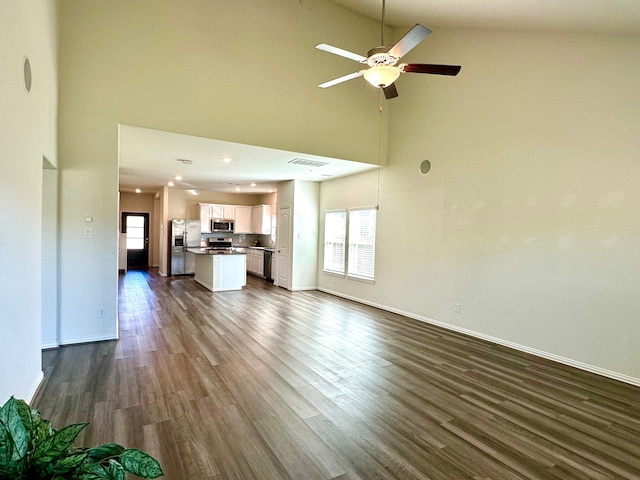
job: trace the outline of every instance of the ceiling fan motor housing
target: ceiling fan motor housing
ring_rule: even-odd
[[[372,67],[381,66],[392,66],[396,64],[399,58],[393,56],[388,53],[391,47],[384,46],[380,46],[372,49],[367,53],[367,64]]]

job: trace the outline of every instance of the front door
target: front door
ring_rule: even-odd
[[[138,213],[122,212],[122,233],[126,234],[127,265],[127,269],[134,268],[146,268],[149,264],[149,213]]]

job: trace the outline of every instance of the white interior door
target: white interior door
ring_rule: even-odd
[[[277,246],[276,250],[277,260],[277,285],[281,287],[289,289],[290,285],[289,270],[290,272],[291,240],[291,207],[287,205],[278,207],[277,234]]]

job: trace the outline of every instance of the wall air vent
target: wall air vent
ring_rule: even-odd
[[[192,160],[186,159],[177,159],[177,161],[182,163],[186,165],[190,165],[194,162]]]
[[[324,162],[306,159],[296,158],[295,158],[287,163],[292,164],[299,165],[316,168],[324,166],[329,164],[328,162]]]

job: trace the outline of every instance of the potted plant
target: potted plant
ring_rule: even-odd
[[[115,443],[110,443],[91,448],[72,446],[80,432],[89,424],[81,423],[69,425],[59,430],[54,430],[48,420],[42,419],[39,412],[22,400],[11,397],[0,409],[0,480],[40,479],[47,480],[65,480],[69,479],[88,480],[108,479],[113,480],[124,480],[127,472],[142,478],[156,478],[164,475],[159,463],[151,456],[137,449],[127,449]]]

